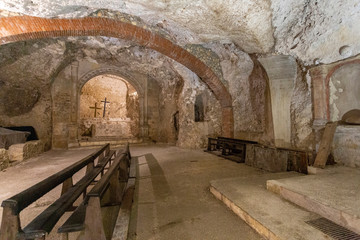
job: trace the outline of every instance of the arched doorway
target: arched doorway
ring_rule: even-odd
[[[117,140],[139,138],[139,132],[140,113],[139,108],[139,95],[135,88],[127,81],[119,76],[108,74],[96,76],[87,81],[82,87],[80,91],[79,110],[79,134],[82,140],[86,139],[97,140]]]

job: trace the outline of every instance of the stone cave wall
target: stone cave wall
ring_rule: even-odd
[[[233,102],[234,120],[234,138],[257,141],[269,145],[273,145],[273,133],[271,109],[269,102],[269,95],[267,74],[255,56],[246,53],[233,44],[211,44],[206,46],[216,53],[223,78],[223,82],[228,89],[232,97]]]
[[[126,42],[116,39],[100,37],[85,37],[81,38],[69,38],[54,40],[44,40],[23,45],[15,44],[16,49],[24,49],[18,54],[18,60],[13,61],[14,49],[9,45],[4,45],[0,53],[4,55],[2,67],[3,71],[0,80],[3,102],[11,102],[11,96],[3,90],[17,91],[11,94],[30,95],[26,103],[32,103],[34,107],[22,106],[14,101],[13,105],[20,105],[8,110],[5,105],[0,106],[2,113],[0,118],[3,125],[35,125],[40,137],[46,140],[49,149],[52,131],[57,136],[65,136],[58,140],[64,143],[72,136],[77,138],[76,125],[70,124],[76,113],[73,104],[73,92],[65,90],[73,88],[74,71],[78,73],[77,80],[81,79],[88,72],[110,66],[118,69],[125,76],[138,81],[140,85],[147,87],[147,122],[150,139],[157,142],[177,143],[180,147],[204,147],[208,136],[215,137],[221,135],[221,107],[210,90],[189,70],[172,60],[154,51],[137,46],[131,46]],[[266,56],[249,55],[233,44],[211,43],[199,48],[205,48],[198,57],[208,64],[220,78],[228,89],[233,99],[235,137],[245,139],[258,141],[268,145],[274,145],[273,113],[270,99],[278,90],[271,92],[271,75],[257,59],[272,57]],[[304,149],[309,148],[313,145],[312,134],[311,93],[309,85],[310,79],[298,62],[291,60],[292,65],[287,65],[292,71],[290,92],[286,111],[289,117],[290,125],[288,129],[290,136],[288,142],[292,147]],[[195,100],[201,94],[206,104],[204,121],[196,122],[194,110]],[[59,80],[59,84],[52,89],[53,99],[53,116],[51,116],[51,83]],[[12,115],[20,106],[22,110],[20,115]],[[54,119],[60,121],[52,127]],[[23,62],[29,63],[25,68]],[[19,91],[17,86],[24,89]],[[128,97],[126,101],[133,101]]]
[[[200,82],[197,76],[183,66],[179,65],[175,67],[184,80],[184,84],[180,93],[178,102],[179,102],[178,108],[179,114],[179,129],[177,145],[186,148],[202,148],[206,146],[208,137],[215,137],[221,135],[221,106],[212,93],[205,85],[204,83]],[[194,108],[196,97],[197,95],[202,95],[204,104],[204,121],[195,122],[195,113]]]
[[[51,134],[52,130],[51,121],[51,81],[53,76],[57,71],[62,62],[66,61],[64,54],[66,50],[64,42],[53,40],[45,41],[31,41],[8,44],[0,46],[0,120],[0,126],[8,127],[15,126],[32,126],[36,131],[39,138],[45,144],[45,151],[51,147]]]

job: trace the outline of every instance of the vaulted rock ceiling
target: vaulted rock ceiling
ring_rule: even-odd
[[[97,0],[2,0],[0,4],[0,9],[27,15],[51,18],[77,18],[87,16],[100,9],[106,9],[127,14],[140,19],[149,26],[155,26],[164,30],[181,46],[188,44],[202,44],[211,42],[234,43],[242,50],[249,53],[277,53],[294,56],[306,65],[334,62],[357,54],[360,50],[360,28],[357,27],[360,22],[360,2],[353,0],[332,0],[328,1],[306,0],[289,0],[285,1],[279,0],[197,0],[193,1],[183,0],[172,1],[162,0],[133,0],[129,1]]]

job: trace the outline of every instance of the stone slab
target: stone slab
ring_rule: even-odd
[[[40,140],[35,140],[33,141],[29,141],[25,143],[21,144],[14,144],[9,147],[8,153],[10,161],[22,161],[30,158],[35,157],[44,152],[44,145],[42,141]]]
[[[360,234],[360,170],[358,169],[350,168],[341,166],[339,167],[334,167],[315,175],[310,175],[286,179],[274,180],[267,181],[267,189],[279,194],[284,198],[306,209],[314,212],[334,222],[359,234]]]
[[[4,128],[0,128],[0,148],[3,148],[8,149],[11,145],[25,142],[28,135],[29,137],[30,133],[31,132],[24,132],[11,130]]]
[[[321,216],[305,210],[281,198],[277,195],[271,192],[266,190],[266,180],[273,179],[290,178],[301,176],[301,174],[292,172],[280,173],[267,174],[255,177],[243,178],[231,178],[229,179],[210,181],[210,190],[216,198],[222,201],[236,214],[240,217],[266,239],[287,240],[308,240],[318,239],[316,240],[330,239],[327,235],[305,223],[305,221],[316,219]]]

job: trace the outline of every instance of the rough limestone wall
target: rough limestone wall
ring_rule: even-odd
[[[173,70],[172,62],[167,61],[163,63],[167,66],[165,72],[160,72],[159,74],[162,80],[163,81],[158,81],[161,89],[161,92],[159,96],[159,112],[160,116],[159,128],[159,133],[158,140],[161,142],[176,143],[177,139],[177,132],[174,125],[174,116],[179,110],[179,96],[182,90],[183,84],[184,86],[183,80],[179,74]]]
[[[273,137],[270,128],[268,131],[266,123],[269,123],[271,129],[272,122],[269,118],[269,107],[267,107],[267,91],[268,85],[265,71],[260,67],[258,63],[253,64],[256,58],[252,59],[249,55],[241,50],[233,44],[212,44],[207,46],[209,47],[218,55],[222,73],[226,85],[232,97],[234,114],[234,137],[242,139],[253,140],[263,142],[270,144]]]
[[[51,80],[53,75],[64,59],[63,55],[66,49],[64,42],[53,40],[48,40],[39,42],[32,41],[15,43],[0,46],[0,126],[33,126],[37,132],[38,136],[45,144],[45,149],[49,149],[51,145],[51,99],[50,90]]]
[[[147,86],[148,88],[148,99],[147,106],[148,104],[147,114],[149,130],[149,138],[154,141],[158,142],[159,132],[159,124],[160,120],[159,105],[159,97],[161,90],[161,89],[157,81],[151,78],[148,78]]]
[[[292,93],[291,104],[290,108],[291,116],[291,136],[292,146],[297,149],[310,150],[314,149],[314,145],[315,137],[312,127],[313,123],[312,104],[311,89],[311,80],[306,72],[297,64],[296,76],[294,86]]]
[[[178,100],[179,114],[179,132],[177,144],[178,146],[186,148],[204,148],[207,144],[207,138],[210,137],[220,136],[221,132],[221,106],[214,96],[202,82],[198,78],[194,73],[181,65],[177,64],[174,67],[184,80],[184,84]],[[206,103],[205,110],[205,120],[200,122],[195,122],[195,117],[194,108],[196,96],[202,94],[203,94]]]
[[[356,1],[331,0],[325,1],[293,0],[271,0],[272,16],[272,21],[274,29],[274,35],[276,40],[275,49],[278,52],[286,55],[290,54],[298,58],[308,65],[323,63],[330,63],[353,56],[360,52],[360,43],[358,40],[360,37],[360,29],[357,27],[360,22],[359,13],[360,15],[360,3]]]

